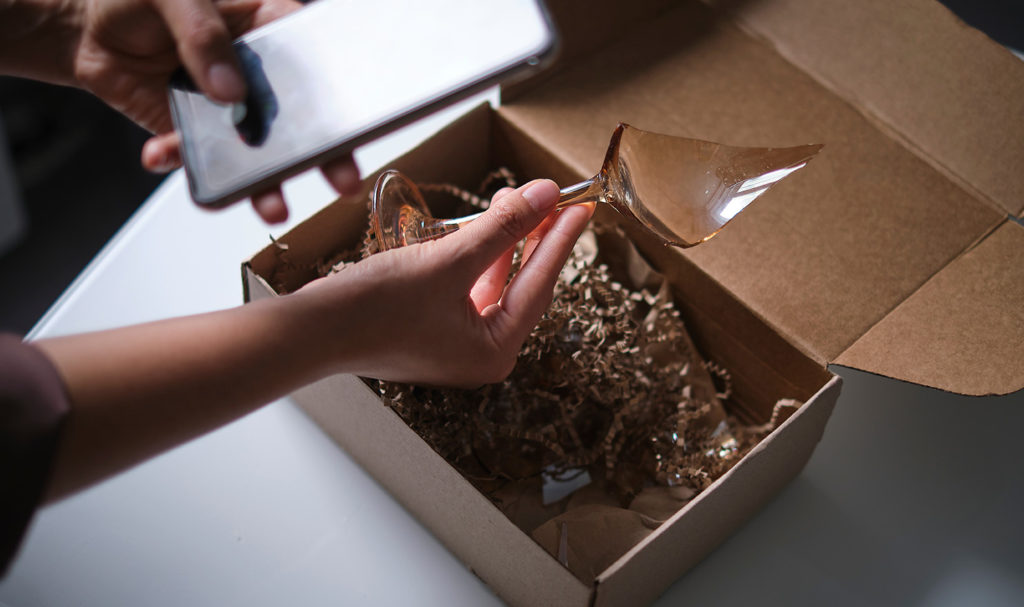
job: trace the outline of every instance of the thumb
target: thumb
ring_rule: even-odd
[[[154,0],[154,6],[164,20],[176,43],[180,59],[201,90],[216,101],[227,103],[244,101],[246,93],[246,86],[239,61],[232,48],[232,41],[228,28],[210,0]]]
[[[559,188],[552,180],[535,180],[494,200],[488,210],[467,225],[448,237],[449,241],[456,247],[454,256],[457,266],[465,269],[468,279],[474,281],[498,258],[527,236],[554,210],[559,198]]]

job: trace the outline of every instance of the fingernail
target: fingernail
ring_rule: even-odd
[[[211,93],[221,101],[228,102],[239,102],[244,100],[246,95],[246,84],[236,68],[224,62],[213,64],[208,71]]]
[[[559,195],[559,190],[556,184],[549,180],[538,180],[528,185],[526,189],[522,192],[522,195],[536,212],[543,212],[548,211],[554,207],[557,202]]]

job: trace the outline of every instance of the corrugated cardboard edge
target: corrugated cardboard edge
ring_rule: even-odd
[[[611,565],[597,580],[596,606],[647,604],[652,601],[683,573],[695,565],[733,533],[768,502],[802,470],[822,436],[841,389],[842,379],[835,375],[797,412],[747,454],[745,458],[649,536]]]

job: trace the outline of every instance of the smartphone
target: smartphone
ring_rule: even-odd
[[[182,156],[192,197],[202,207],[223,207],[302,171],[352,151],[357,146],[489,86],[540,69],[553,57],[557,38],[548,13],[540,0],[317,0],[291,14],[246,34],[234,43],[249,88],[246,102],[225,106],[211,101],[201,94],[183,71],[170,80],[169,96],[173,119],[182,139]]]

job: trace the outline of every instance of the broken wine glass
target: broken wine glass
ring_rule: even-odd
[[[805,165],[823,146],[816,144],[782,148],[760,148],[738,147],[646,131],[620,123],[612,135],[602,167],[595,177],[562,189],[557,208],[579,203],[592,202],[611,204],[622,215],[633,218],[666,244],[685,248],[697,245],[713,237],[734,217],[773,185]],[[436,238],[456,230],[476,218],[478,214],[452,219],[437,219],[432,217],[417,186],[400,172],[389,169],[376,182],[372,198],[371,221],[381,251]]]

